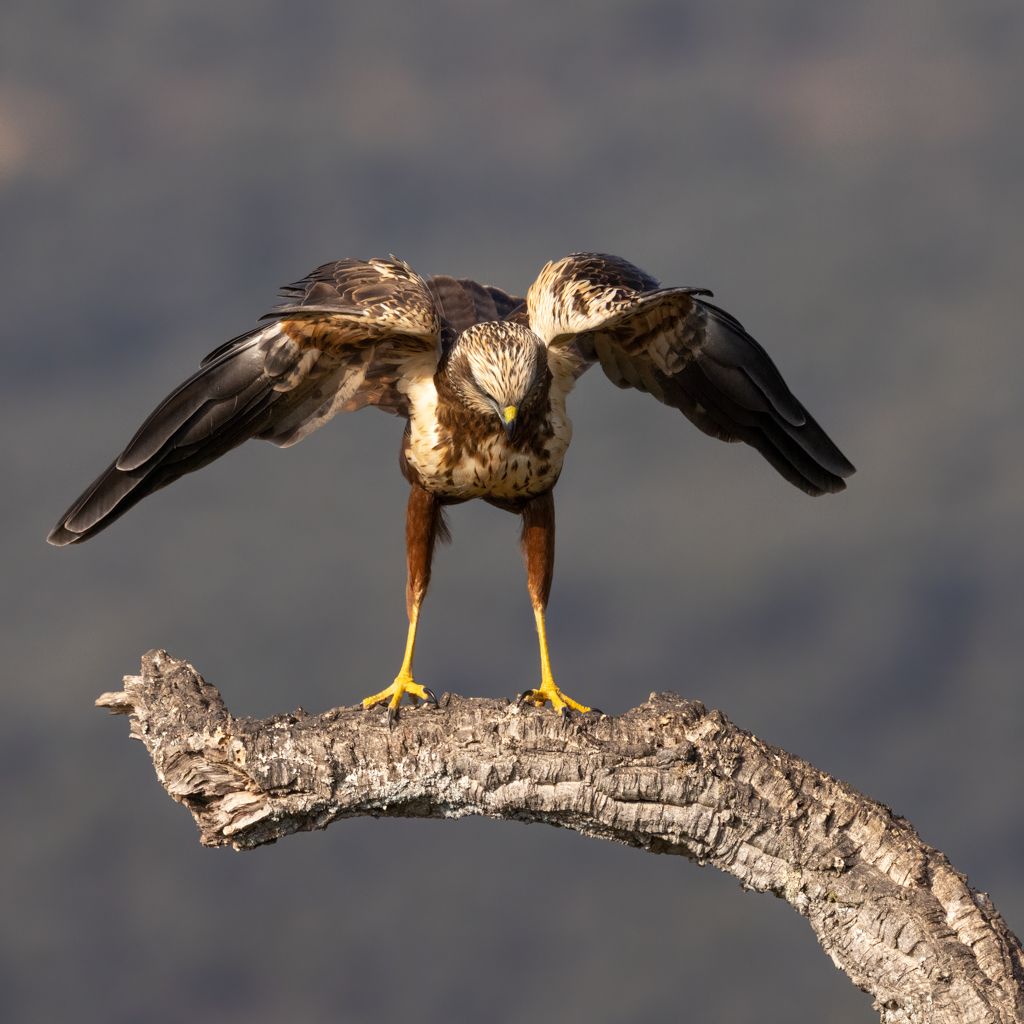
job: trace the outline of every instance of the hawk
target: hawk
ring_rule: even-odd
[[[544,267],[524,299],[468,279],[422,278],[398,259],[344,260],[323,265],[302,280],[281,289],[282,302],[260,320],[261,325],[213,350],[196,372],[157,407],[111,466],[78,498],[47,538],[52,545],[80,543],[104,529],[147,495],[254,437],[287,448],[342,412],[373,406],[406,418],[400,467],[411,487],[406,516],[408,637],[401,669],[392,685],[362,701],[365,708],[386,701],[389,724],[402,699],[437,701],[412,675],[418,616],[428,587],[435,544],[447,536],[443,507],[477,498],[522,517],[522,546],[539,640],[542,682],[519,699],[566,714],[591,710],[561,693],[551,674],[544,617],[553,575],[555,524],[553,492],[573,433],[565,402],[579,376],[597,362],[615,386],[646,392],[680,411],[703,432],[727,442],[745,442],[757,449],[785,479],[810,495],[839,492],[855,469],[789,390],[770,357],[733,316],[707,301],[707,289],[660,286],[658,281],[618,256],[579,252]]]

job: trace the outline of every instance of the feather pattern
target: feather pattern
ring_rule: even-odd
[[[556,375],[550,364],[546,347],[536,333],[507,319],[472,325],[460,334],[433,377],[424,377],[410,386],[411,420],[404,447],[403,470],[408,479],[450,504],[478,497],[512,511],[521,511],[525,503],[552,489],[557,481],[572,432],[564,401],[574,382],[570,375]],[[516,428],[511,435],[506,431],[501,410],[515,409]]]
[[[811,495],[841,491],[854,468],[789,390],[770,357],[733,316],[701,298],[712,293],[699,288],[661,288],[658,281],[619,257],[579,252],[544,268],[526,296],[530,326],[554,351],[562,350],[577,376],[596,362],[615,385],[650,393],[660,401],[681,410],[700,430],[724,441],[744,441],[759,451],[786,479]]]
[[[273,322],[221,345],[202,361],[200,369],[159,405],[118,458],[76,501],[47,539],[58,545],[80,542],[100,531],[148,494],[201,467],[250,438],[262,438],[282,447],[294,444],[343,409],[381,402],[386,408],[390,390],[383,383],[400,375],[402,364],[426,353],[435,362],[442,319],[423,281],[404,264],[395,260],[345,261],[323,265],[306,278],[281,290],[288,301],[267,315]],[[403,402],[391,396],[400,411]],[[378,347],[383,358],[374,360]]]
[[[712,293],[697,288],[661,288],[655,279],[619,257],[580,252],[544,267],[525,300],[494,287],[444,276],[422,279],[398,259],[344,260],[322,265],[305,278],[282,289],[283,302],[261,319],[269,322],[214,349],[191,376],[159,405],[116,459],[67,511],[47,539],[58,545],[81,542],[106,527],[144,497],[254,437],[286,448],[342,412],[373,406],[409,419],[401,463],[407,477],[446,503],[479,497],[516,512],[555,485],[573,431],[564,404],[576,378],[597,362],[616,386],[641,390],[678,409],[706,433],[726,441],[744,441],[756,448],[785,478],[812,495],[841,490],[854,469],[791,393],[770,358],[734,317],[701,298]]]

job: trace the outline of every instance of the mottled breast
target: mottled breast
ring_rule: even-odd
[[[406,474],[426,489],[453,503],[478,497],[511,507],[552,489],[558,478],[573,429],[566,412],[565,399],[574,382],[571,373],[547,357],[546,349],[541,349],[538,365],[524,394],[513,438],[509,439],[498,415],[468,392],[458,364],[441,368],[433,378],[419,380],[409,386],[410,425],[405,448]]]

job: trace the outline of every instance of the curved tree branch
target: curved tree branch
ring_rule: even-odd
[[[167,793],[192,810],[204,844],[248,849],[355,815],[455,818],[472,814],[553,824],[658,853],[679,854],[731,873],[746,887],[782,897],[809,921],[825,951],[856,985],[874,996],[883,1022],[1024,1022],[1024,954],[986,894],[971,888],[941,853],[925,845],[906,821],[847,785],[734,726],[720,713],[666,692],[616,719],[594,713],[564,722],[554,712],[445,694],[439,708],[406,709],[390,731],[378,714],[343,707],[315,717],[300,711],[260,721],[232,718],[219,695],[189,664],[152,650],[143,659],[141,676],[125,677],[125,691],[105,694],[96,703],[132,717],[132,735],[145,743]]]

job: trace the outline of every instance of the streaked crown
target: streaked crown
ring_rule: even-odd
[[[546,348],[540,338],[527,328],[507,321],[493,321],[471,326],[460,335],[451,351],[448,367],[448,375],[455,389],[466,405],[484,413],[497,412],[500,418],[505,409],[522,407],[531,389],[543,376],[542,371],[546,366]]]

